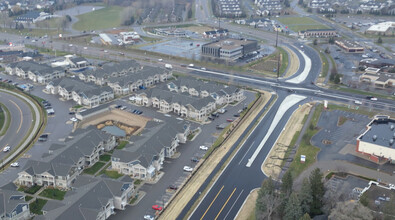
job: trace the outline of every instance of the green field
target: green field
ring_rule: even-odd
[[[297,32],[302,31],[308,29],[324,29],[329,28],[329,27],[318,22],[308,17],[281,17],[283,18],[278,18],[277,20],[288,27],[290,29],[293,31]]]
[[[121,24],[121,16],[120,16],[122,9],[122,7],[116,6],[112,6],[84,14],[77,16],[79,20],[78,22],[73,25],[74,29],[82,31],[87,30],[93,30],[106,29],[120,26]]]

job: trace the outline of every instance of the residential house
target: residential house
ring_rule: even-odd
[[[0,219],[3,220],[26,220],[31,219],[31,218],[29,207],[29,203],[25,201],[25,196],[26,195],[21,192],[17,191],[17,187],[12,183],[10,183],[5,185],[0,188]]]

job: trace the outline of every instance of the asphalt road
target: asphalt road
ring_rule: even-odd
[[[19,98],[15,96],[5,92],[0,91],[0,102],[6,106],[10,113],[10,125],[7,131],[4,136],[0,137],[0,160],[2,160],[15,148],[22,142],[22,138],[26,136],[32,123],[32,114],[28,104],[23,101]],[[4,147],[10,146],[11,150],[8,152],[3,152]]]

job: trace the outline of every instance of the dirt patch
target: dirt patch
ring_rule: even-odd
[[[190,180],[172,200],[172,201],[164,211],[159,218],[164,220],[171,219],[176,219],[183,209],[191,199],[193,196],[208,177],[216,166],[222,159],[237,140],[267,103],[270,99],[271,93],[263,91],[261,97],[249,112],[242,122],[234,131],[230,138],[225,141],[221,146],[216,149],[213,153],[201,166],[197,171],[191,178]],[[195,204],[199,202],[202,198],[205,193],[203,192],[197,201],[195,201]],[[215,176],[211,181],[210,186],[216,178]]]
[[[249,195],[246,200],[241,209],[239,213],[236,217],[235,219],[238,220],[247,220],[255,210],[255,205],[258,194],[259,189],[254,189]]]
[[[273,74],[274,75],[278,73],[273,70],[277,69],[278,65],[278,59],[280,60],[280,67],[283,59],[282,56],[282,54],[280,54],[280,58],[278,58],[277,54],[279,53],[276,53],[264,58],[258,62],[254,62],[256,63],[252,65],[248,68],[254,71],[265,73]]]
[[[283,47],[287,52],[289,55],[289,60],[288,64],[289,66],[287,71],[284,76],[284,78],[285,78],[289,77],[293,75],[298,71],[300,62],[297,56],[293,51],[286,47]]]
[[[84,120],[77,126],[83,128],[92,125],[94,126],[101,125],[96,128],[101,129],[105,126],[117,125],[127,133],[129,132],[130,134],[135,133],[140,133],[144,128],[147,122],[151,120],[151,118],[146,117],[139,115],[133,114],[122,110],[114,109],[108,112],[105,112],[96,116],[91,119]]]
[[[281,171],[281,165],[283,162],[288,147],[291,143],[292,138],[294,137],[295,133],[301,130],[303,126],[302,122],[304,118],[310,111],[313,106],[308,103],[298,108],[293,114],[287,123],[284,129],[270,153],[262,165],[262,169],[264,173],[272,177],[272,178],[277,179]]]

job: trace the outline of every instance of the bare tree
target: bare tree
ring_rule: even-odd
[[[330,220],[369,220],[373,219],[372,211],[362,205],[357,201],[347,201],[345,202],[339,202],[337,203],[335,208],[332,209],[330,214],[328,218]]]

